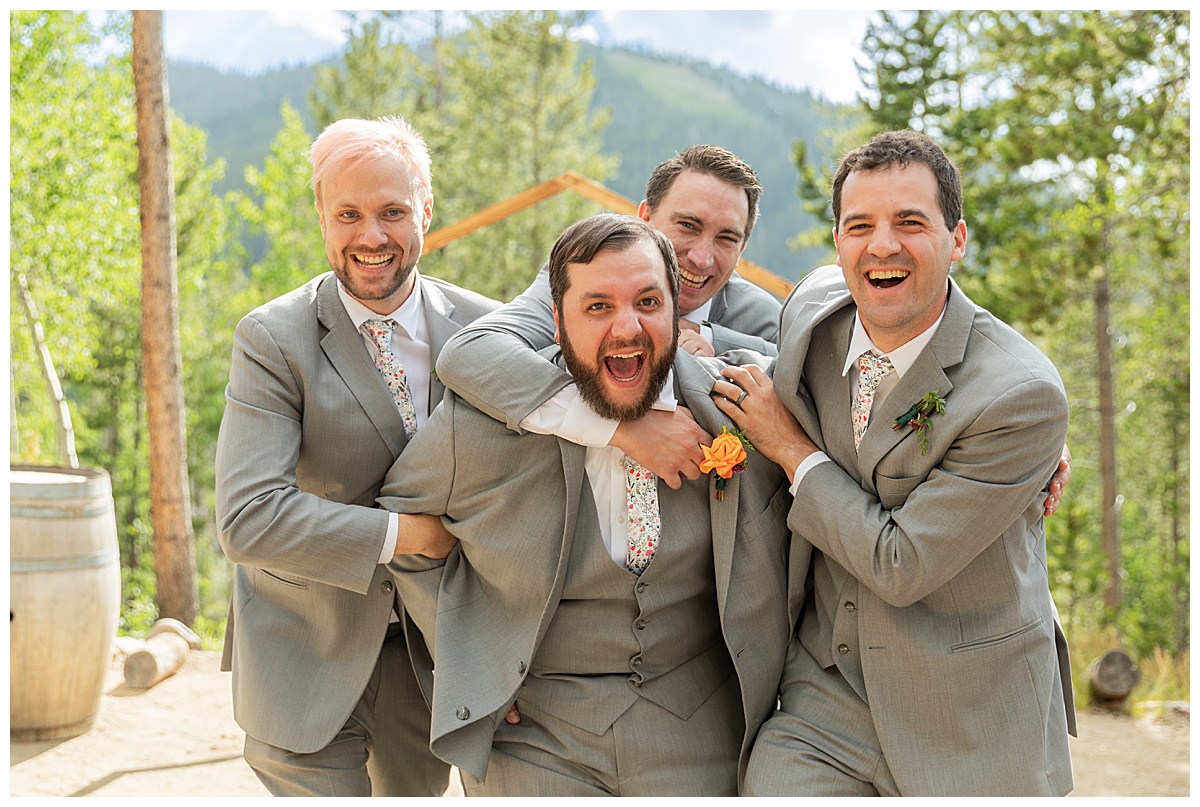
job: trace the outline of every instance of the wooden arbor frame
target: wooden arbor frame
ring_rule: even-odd
[[[576,172],[568,171],[451,224],[429,233],[424,240],[423,255],[437,250],[457,239],[514,214],[566,190],[570,190],[617,213],[636,214],[637,205],[619,194]],[[769,271],[743,258],[738,261],[737,272],[747,279],[779,297],[786,297],[792,287],[791,283]]]

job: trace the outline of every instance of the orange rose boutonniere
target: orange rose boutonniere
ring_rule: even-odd
[[[710,447],[701,446],[705,458],[699,467],[702,473],[716,471],[718,478],[716,482],[716,499],[722,502],[724,488],[727,480],[734,474],[744,470],[747,462],[748,452],[755,449],[742,431],[731,431],[726,427],[722,427],[721,433],[717,435]]]

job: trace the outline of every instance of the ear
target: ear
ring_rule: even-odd
[[[636,215],[644,221],[649,223],[652,211],[646,200],[642,200],[638,206]]]
[[[838,228],[835,226],[832,230],[833,237],[835,245],[835,249],[837,252],[837,257],[835,263],[841,267],[841,259],[839,246]]]
[[[952,235],[954,245],[951,254],[951,262],[955,262],[960,260],[965,256],[965,252],[967,237],[967,230],[965,221],[960,219],[953,230]]]
[[[429,193],[423,207],[423,219],[422,232],[427,233],[432,221],[432,215],[434,203],[432,193]]]
[[[559,318],[556,304],[552,303],[552,315],[554,323],[555,332],[554,333],[554,340],[556,344],[561,344],[559,329]]]
[[[319,199],[315,199],[314,203],[318,213],[319,225],[323,239],[326,237],[326,224],[323,210],[320,203]]]

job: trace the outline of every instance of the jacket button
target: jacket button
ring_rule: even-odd
[[[382,590],[385,594],[391,594],[393,591],[394,585],[392,581],[384,581],[381,586]]]
[[[644,630],[649,622],[643,619],[639,619],[635,626],[639,630]]]
[[[523,673],[527,670],[525,661],[520,661],[518,665],[518,672]]]
[[[837,649],[839,653],[844,655],[849,653],[850,649],[847,644],[840,644]]]
[[[459,720],[468,720],[470,716],[470,712],[468,708],[464,706],[460,706],[457,710],[456,715]]]
[[[856,611],[856,607],[854,603],[848,601],[844,603],[844,609],[848,612],[852,612]]]

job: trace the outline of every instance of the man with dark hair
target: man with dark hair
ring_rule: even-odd
[[[710,439],[681,408],[672,413],[654,411],[638,421],[602,419],[578,398],[571,377],[535,352],[553,343],[554,329],[546,267],[526,292],[454,338],[439,357],[438,374],[447,386],[489,415],[507,422],[513,430],[551,433],[590,447],[614,445],[639,461],[674,488],[683,478],[698,479],[703,456],[700,446]],[[670,239],[680,267],[680,347],[693,354],[710,356],[739,347],[769,356],[775,356],[780,305],[773,296],[733,272],[757,220],[762,187],[753,169],[731,152],[714,145],[696,145],[657,166],[636,214]]]
[[[1024,338],[967,298],[950,277],[951,265],[965,254],[967,236],[958,171],[938,146],[925,135],[907,131],[881,134],[843,158],[832,189],[838,266],[817,269],[790,294],[782,315],[780,356],[770,376],[757,367],[729,368],[714,390],[718,406],[746,430],[762,458],[776,461],[792,480],[790,591],[806,591],[782,678],[780,709],[758,734],[746,780],[747,795],[913,795],[930,796],[1063,795],[1073,788],[1067,734],[1075,729],[1068,652],[1048,586],[1042,491],[1055,468],[1067,429],[1069,406],[1054,364]]]
[[[586,448],[551,435],[519,434],[449,393],[385,479],[379,502],[401,513],[445,514],[447,527],[460,541],[443,563],[408,556],[393,563],[401,599],[429,642],[433,660],[418,672],[433,702],[432,750],[461,769],[468,796],[736,795],[753,734],[773,711],[787,638],[785,547],[788,496],[781,471],[770,462],[748,462],[743,472],[666,487],[617,447]],[[649,410],[687,405],[703,428],[718,432],[728,425],[707,395],[718,376],[714,366],[677,349],[679,280],[674,250],[663,235],[636,217],[604,214],[568,227],[552,249],[548,269],[556,337],[561,346],[541,354],[572,375],[587,406],[615,419],[641,419]],[[519,703],[520,723],[503,719]]]

